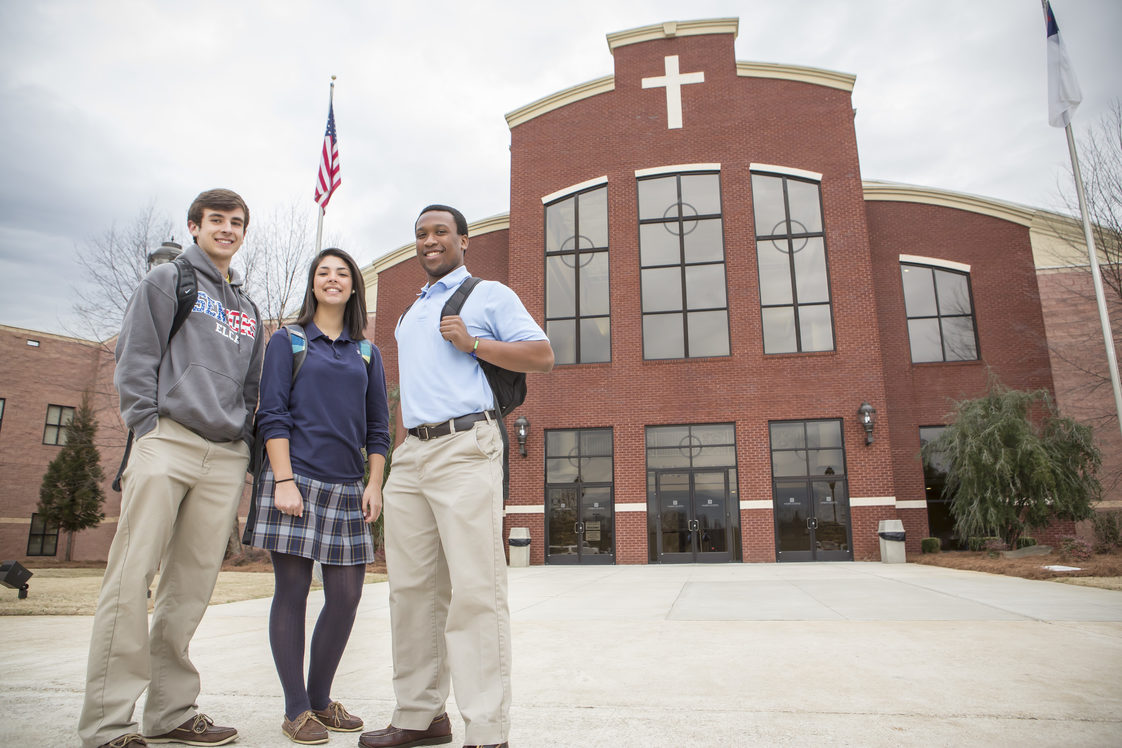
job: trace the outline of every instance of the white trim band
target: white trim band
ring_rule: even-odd
[[[720,172],[721,167],[721,163],[700,163],[696,164],[686,164],[672,165],[636,170],[635,173],[636,178],[664,174],[674,174],[684,172]]]
[[[515,505],[505,507],[505,514],[509,515],[516,514],[544,514],[544,505]]]
[[[596,186],[608,183],[608,178],[606,174],[557,191],[541,198],[543,205],[550,203],[567,196],[587,189]]]
[[[944,268],[969,273],[971,270],[971,265],[937,258],[903,254],[899,254],[899,261],[902,263],[910,263]]]
[[[740,510],[769,510],[773,508],[773,500],[743,500],[739,502]]]
[[[888,496],[886,497],[851,497],[849,501],[851,507],[862,507],[885,506],[896,507],[896,500],[894,496]]]
[[[780,174],[810,179],[819,182],[823,179],[821,173],[789,167],[775,165],[755,163],[750,163],[750,172],[755,173],[763,173]]]
[[[904,501],[896,501],[896,509],[926,509],[928,505],[926,500],[906,500]]]
[[[615,503],[614,508],[615,512],[647,512],[647,506],[646,502],[630,502],[628,503]]]

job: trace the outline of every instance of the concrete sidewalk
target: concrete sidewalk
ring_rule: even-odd
[[[1119,746],[1122,742],[1122,592],[909,564],[820,563],[659,566],[535,567],[510,570],[514,641],[514,700],[511,745],[517,748],[568,746],[964,746]],[[0,693],[10,710],[0,732],[2,746],[73,746],[91,625],[91,617],[8,617],[0,621]],[[200,708],[220,723],[239,727],[241,748],[292,746],[280,733],[283,704],[266,637],[269,599],[212,606],[191,646],[194,661],[204,677]],[[386,584],[367,585],[354,631],[332,695],[367,721],[368,730],[386,725],[393,707]],[[356,746],[356,734],[333,734],[330,746]],[[464,727],[452,701],[449,706],[459,747]],[[322,603],[322,593],[311,594],[310,622]]]

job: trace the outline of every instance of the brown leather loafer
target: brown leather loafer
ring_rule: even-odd
[[[194,746],[218,746],[227,744],[237,739],[238,734],[236,728],[215,726],[213,722],[207,715],[199,713],[169,732],[156,736],[146,736],[145,740],[149,743],[181,743]]]
[[[448,743],[452,741],[452,729],[447,713],[443,713],[432,720],[427,730],[411,730],[395,727],[391,724],[387,728],[363,733],[359,739],[359,744],[368,748],[406,748],[410,746],[427,746]]]
[[[329,742],[329,735],[325,726],[319,722],[312,710],[306,710],[290,721],[286,716],[282,724],[282,732],[294,743],[305,745],[323,744]]]
[[[351,714],[338,702],[332,701],[324,710],[310,710],[316,719],[329,730],[344,732],[353,732],[361,730],[364,724],[362,719]]]

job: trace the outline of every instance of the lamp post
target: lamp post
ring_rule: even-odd
[[[163,242],[161,246],[149,254],[147,258],[148,269],[149,271],[155,267],[172,261],[183,251],[181,246],[170,239],[167,241]]]
[[[514,421],[521,457],[527,457],[526,446],[530,423],[525,416],[521,415]]]
[[[876,409],[871,406],[868,402],[863,402],[857,411],[861,424],[865,431],[866,437],[865,443],[868,445],[872,444],[874,440],[873,435],[876,419]]]

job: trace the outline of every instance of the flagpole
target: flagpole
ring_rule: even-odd
[[[1120,383],[1119,372],[1113,337],[1093,235],[1085,198],[1084,188],[1078,161],[1076,145],[1071,125],[1069,122],[1065,128],[1083,226],[1086,247],[1088,251],[1093,283],[1106,350],[1109,371],[1120,431],[1122,428],[1122,387]]]
[[[315,254],[318,255],[322,246],[322,238],[323,224],[325,212],[324,207],[320,204],[318,212],[317,228],[315,250]],[[329,112],[333,106],[333,95],[336,76],[332,74],[329,93]]]

